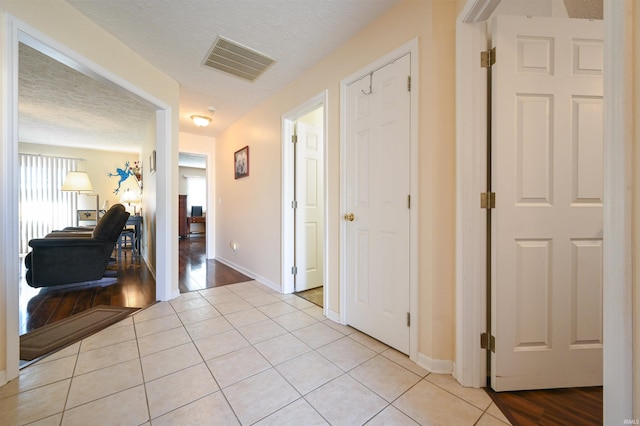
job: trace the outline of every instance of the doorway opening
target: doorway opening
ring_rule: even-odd
[[[478,205],[478,194],[483,191],[481,178],[486,175],[486,164],[482,161],[485,144],[483,140],[486,97],[485,74],[480,71],[478,52],[487,49],[485,21],[499,3],[491,0],[481,1],[469,0],[459,16],[457,31],[457,110],[458,230],[457,304],[457,334],[455,378],[465,386],[481,387],[486,379],[485,351],[480,348],[481,324],[484,324],[485,312],[484,282],[477,278],[485,276],[484,241],[484,215]],[[624,204],[629,201],[629,195],[620,190],[629,172],[624,157],[625,137],[616,130],[624,128],[623,100],[626,82],[623,71],[626,63],[622,47],[626,43],[623,5],[605,3],[604,67],[608,70],[604,80],[605,91],[610,97],[604,108],[605,119],[604,134],[605,169],[604,186],[609,206],[604,213],[604,232],[609,240],[604,247],[604,297],[605,381],[617,384],[608,388],[604,395],[605,419],[621,418],[630,412],[631,379],[628,373],[630,369],[631,338],[620,330],[630,324],[630,303],[623,296],[630,287],[630,266],[627,261],[630,248],[624,235],[629,235],[629,227],[614,225],[625,223]]]
[[[184,195],[184,203],[179,202],[179,236],[181,239],[193,236],[206,238],[207,232],[207,219],[213,212],[208,208],[209,204],[208,201],[207,156],[204,155],[181,152],[179,154],[179,183],[178,187],[179,201]]]
[[[569,18],[564,7],[552,2],[546,2],[546,12],[522,10],[526,5],[508,0],[495,2],[487,1],[475,3],[470,2],[461,14],[458,29],[458,70],[466,69],[475,71],[458,72],[458,115],[467,124],[458,126],[458,165],[459,175],[458,202],[459,207],[458,248],[458,312],[457,323],[462,325],[458,334],[457,367],[467,366],[456,371],[456,376],[462,384],[483,387],[487,376],[487,352],[480,348],[481,324],[485,325],[485,319],[488,313],[485,301],[487,292],[478,277],[487,277],[485,243],[488,238],[486,226],[485,210],[479,209],[478,194],[486,191],[484,178],[487,174],[487,165],[485,159],[486,143],[487,85],[486,74],[480,66],[479,52],[489,49],[487,23],[493,14],[546,16],[560,18]],[[473,322],[477,326],[465,328]]]
[[[326,92],[323,92],[286,115],[283,121],[283,217],[282,227],[283,237],[282,273],[283,293],[294,293],[326,309],[326,297],[325,278],[327,274],[326,256],[327,240],[326,211],[327,203],[326,144],[325,140],[326,128]]]
[[[3,205],[17,207],[6,211],[5,223],[18,223],[18,178],[19,174],[18,149],[18,92],[19,70],[18,63],[20,42],[26,44],[88,76],[117,89],[126,91],[150,107],[155,115],[155,140],[145,147],[144,153],[156,149],[158,153],[158,170],[153,179],[148,179],[144,186],[154,193],[155,187],[169,187],[169,161],[171,149],[171,133],[170,106],[118,76],[98,66],[86,58],[62,45],[58,42],[9,16],[5,34],[7,50],[11,53],[5,57],[7,105],[5,137],[7,141],[5,148],[3,180],[6,184],[2,193]],[[170,260],[170,253],[175,245],[168,242],[164,235],[169,235],[168,219],[171,207],[162,194],[145,198],[146,212],[155,211],[155,225],[145,229],[145,233],[149,239],[148,247],[153,253],[153,264],[162,266],[155,269],[157,300],[167,300],[177,295],[172,289],[172,275],[177,272],[177,260]],[[18,375],[19,362],[18,309],[19,298],[17,286],[11,285],[19,274],[18,235],[18,227],[8,227],[11,232],[6,232],[3,258],[4,264],[6,312],[6,371],[4,375],[0,374],[0,383],[14,378]]]
[[[418,55],[417,40],[413,39],[341,81],[341,165],[340,188],[341,192],[340,249],[340,319],[342,324],[349,325],[408,355],[415,361],[417,357],[418,299],[417,223],[419,200],[417,153],[418,77]]]

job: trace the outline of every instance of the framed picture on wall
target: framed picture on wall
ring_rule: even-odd
[[[234,153],[234,163],[235,179],[237,179],[249,176],[249,148],[250,147],[246,146],[239,150]]]

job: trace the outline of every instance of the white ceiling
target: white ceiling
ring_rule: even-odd
[[[180,131],[215,137],[244,115],[294,80],[302,73],[345,42],[401,0],[66,0],[69,4],[124,43],[180,84]],[[23,48],[20,57],[20,140],[26,142],[74,146],[80,143],[104,150],[105,143],[113,150],[129,150],[138,146],[153,112],[138,101],[91,79],[28,48]],[[278,61],[253,83],[201,66],[218,34],[274,58]],[[189,119],[192,114],[210,115],[214,122],[207,128],[196,128]],[[208,111],[210,106],[215,108],[215,115]]]

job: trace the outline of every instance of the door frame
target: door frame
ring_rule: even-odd
[[[342,214],[346,213],[346,205],[347,183],[345,178],[347,165],[345,160],[346,156],[346,123],[347,86],[400,57],[407,54],[411,55],[410,65],[411,79],[410,104],[411,109],[410,118],[410,194],[411,198],[410,219],[410,265],[409,276],[410,304],[409,309],[411,321],[409,337],[410,351],[409,356],[414,362],[418,362],[418,326],[420,322],[420,314],[418,308],[418,231],[419,206],[418,169],[418,135],[419,127],[418,100],[419,89],[418,80],[419,46],[418,39],[415,38],[392,51],[340,81],[340,219],[340,324],[346,324],[347,310],[346,298],[347,293],[346,264],[346,223],[342,218]]]
[[[325,90],[283,115],[282,120],[282,229],[282,265],[281,269],[282,293],[286,294],[294,292],[294,277],[290,270],[294,264],[295,237],[292,226],[295,214],[291,204],[295,197],[294,190],[294,185],[295,178],[293,165],[295,161],[293,145],[291,139],[294,134],[294,124],[300,118],[321,107],[323,108],[323,163],[322,178],[324,186],[322,196],[324,201],[323,218],[324,231],[322,236],[324,245],[323,254],[324,259],[323,266],[323,277],[329,277],[328,252],[328,226],[327,222],[328,214],[328,152],[327,145],[328,123],[328,90]],[[323,309],[325,316],[328,316],[327,300],[330,286],[323,285]]]
[[[633,398],[632,355],[633,351],[631,290],[632,286],[632,195],[629,184],[632,171],[631,156],[624,156],[629,143],[625,138],[630,118],[626,116],[625,104],[631,95],[625,85],[628,81],[625,72],[630,59],[626,59],[625,34],[632,22],[625,22],[625,2],[604,2],[605,66],[604,89],[608,100],[605,104],[604,158],[605,164],[604,184],[606,201],[604,212],[604,286],[603,324],[604,336],[604,420],[606,424],[620,424],[625,419],[633,418]],[[453,376],[464,386],[483,387],[486,376],[486,354],[480,347],[479,337],[486,324],[486,298],[484,266],[485,228],[476,224],[484,223],[485,214],[478,204],[478,182],[484,182],[486,167],[484,154],[473,156],[473,152],[484,152],[486,145],[486,95],[485,70],[479,67],[478,52],[487,48],[486,35],[482,36],[484,23],[499,4],[501,0],[468,0],[458,18],[456,28],[456,117],[457,240],[456,267],[456,363]]]
[[[205,160],[206,197],[206,205],[207,209],[206,213],[205,234],[205,259],[215,259],[216,234],[215,226],[216,220],[215,171],[214,167],[215,163],[215,150],[210,152],[205,150],[198,149],[198,146],[187,143],[185,148],[179,149],[179,153],[191,154],[203,157]],[[178,178],[184,178],[182,175]]]
[[[67,64],[98,80],[135,94],[156,109],[156,142],[158,171],[155,175],[157,188],[170,188],[170,191],[156,191],[156,198],[156,295],[159,300],[165,301],[179,296],[179,289],[171,287],[178,277],[177,241],[170,237],[177,234],[177,221],[172,220],[177,214],[177,204],[169,201],[177,198],[177,180],[173,179],[177,171],[177,144],[172,144],[173,113],[171,106],[36,29],[8,13],[4,19],[3,33],[4,39],[2,66],[5,77],[2,87],[6,95],[2,102],[3,143],[0,153],[2,168],[1,175],[5,184],[0,192],[0,198],[4,206],[14,206],[4,211],[3,228],[5,242],[0,249],[0,261],[4,283],[0,293],[4,293],[5,306],[6,370],[0,372],[0,385],[19,376],[19,361],[18,308],[19,296],[15,278],[19,276],[18,249],[18,193],[19,179],[18,148],[18,57],[19,42],[24,42],[48,50],[47,55],[58,55],[57,60],[65,58]]]

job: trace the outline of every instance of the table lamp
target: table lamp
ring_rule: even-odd
[[[88,193],[93,192],[93,188],[90,180],[86,172],[70,171],[66,176],[61,189],[63,191],[75,192],[80,193]],[[96,195],[96,225],[99,218],[99,194],[85,194],[88,195]],[[76,215],[76,222],[78,219]]]

